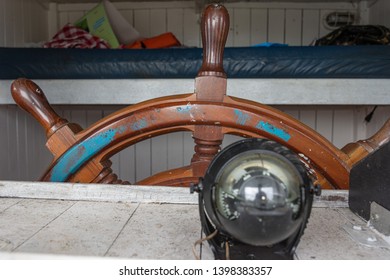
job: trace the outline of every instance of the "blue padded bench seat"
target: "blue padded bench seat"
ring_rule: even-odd
[[[194,78],[201,64],[202,56],[202,48],[179,48],[146,50],[112,49],[54,49],[32,48],[0,48],[0,79],[15,79],[21,77],[33,79],[126,79],[159,78],[163,79],[176,78]],[[224,66],[229,78],[390,78],[390,46],[322,46],[282,47],[258,47],[226,48],[224,56]]]

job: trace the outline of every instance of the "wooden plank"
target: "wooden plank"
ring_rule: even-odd
[[[151,175],[151,170],[152,166],[151,161],[152,156],[151,153],[151,142],[150,138],[140,142],[135,145],[135,167],[136,181],[139,181],[148,177]]]
[[[248,9],[234,9],[233,20],[233,45],[234,47],[238,47],[249,46],[250,44],[250,10]]]
[[[84,11],[75,11],[73,12],[69,12],[68,15],[68,19],[69,23],[73,24],[83,17],[84,13]]]
[[[31,238],[47,225],[55,219],[75,203],[72,201],[57,201],[49,200],[45,201],[41,200],[21,200],[21,201],[8,208],[0,213],[0,238],[3,242],[7,241],[8,245],[7,248],[2,248],[2,250],[9,251],[14,251],[25,242]]]
[[[68,13],[66,12],[59,12],[58,19],[59,23],[58,21],[58,29],[62,28],[64,26],[69,22],[68,17]]]
[[[55,183],[39,182],[0,181],[0,197],[17,198],[50,199],[64,200],[118,202],[163,203],[190,204],[198,204],[198,199],[196,194],[190,194],[188,188],[167,187],[155,186],[140,186],[134,185],[130,186],[120,185],[92,184]]]
[[[300,110],[299,115],[299,120],[313,129],[316,129],[316,111],[317,110],[304,108]]]
[[[5,30],[5,46],[10,47],[14,47],[14,35],[15,31],[16,21],[18,17],[18,13],[16,12],[14,8],[15,6],[15,2],[13,1],[5,1],[4,8],[5,15],[4,18],[4,23],[3,27]]]
[[[127,21],[127,22],[133,26],[134,26],[134,10],[132,9],[125,9],[127,10],[122,10],[120,11],[122,15]]]
[[[6,13],[5,6],[5,1],[0,1],[0,22],[5,23],[5,13]],[[5,41],[6,25],[4,24],[2,28],[0,28],[0,45],[1,47],[5,47]]]
[[[268,42],[275,43],[284,43],[285,39],[285,10],[283,9],[269,9],[268,22]]]
[[[25,25],[26,18],[24,16],[24,12],[22,4],[22,0],[16,0],[12,1],[14,4],[14,8],[13,15],[12,15],[17,21],[15,22],[14,37],[14,46],[17,47],[22,47],[25,43],[24,39]]]
[[[172,8],[194,8],[194,3],[191,1],[161,1],[131,2],[133,1],[120,2],[112,1],[114,5],[119,11],[133,9],[149,9],[152,7],[156,9],[165,8],[169,9]],[[58,4],[58,11],[70,11],[85,10],[89,10],[96,6],[96,3],[83,3],[76,3]]]
[[[198,205],[171,205],[141,204],[129,222],[118,237],[116,241],[107,253],[107,256],[131,258],[144,259],[175,259],[190,260],[194,259],[192,252],[192,244],[201,237],[201,226],[198,215]],[[203,255],[205,259],[211,258],[211,254],[206,255],[206,251]],[[145,248],[151,248],[146,251]]]
[[[150,37],[150,27],[151,29],[150,22],[150,10],[148,9],[138,9],[134,11],[134,28],[139,32],[141,37]]]
[[[317,9],[325,8],[332,9],[357,9],[357,5],[354,3],[343,1],[317,1],[302,0],[298,1],[292,0],[294,1],[263,1],[259,2],[253,1],[247,2],[249,1],[243,1],[231,3],[226,3],[225,5],[230,8],[259,8],[280,9],[302,9],[300,8]]]
[[[111,203],[77,202],[49,224],[44,227],[27,241],[17,248],[16,252],[31,252],[52,254],[58,252],[62,254],[79,255],[104,256],[107,251],[115,240],[121,230],[128,221],[136,208],[136,204],[122,203]]]
[[[58,31],[61,27],[59,25],[58,3],[49,3],[48,18],[48,34],[49,38],[52,38]]]
[[[169,9],[167,11],[167,31],[172,32],[177,38],[180,42],[184,42],[184,29],[183,25],[184,19],[184,10],[181,8]]]
[[[39,42],[46,41],[50,39],[48,35],[49,28],[48,27],[48,12],[41,4],[36,1],[33,1],[32,6],[31,13],[32,19],[30,22],[31,26],[31,38],[32,42]]]
[[[150,12],[150,22],[151,20],[150,27],[150,36],[156,36],[161,34],[167,32],[167,26],[166,9],[151,9]]]
[[[316,131],[330,141],[333,141],[333,110],[328,108],[321,108],[317,110],[316,129]]]
[[[384,124],[390,117],[390,106],[378,106],[374,113],[370,122],[365,124],[367,129],[367,136],[371,136],[377,132]],[[370,106],[366,109],[368,109],[367,114],[372,111],[374,107]]]
[[[295,106],[288,106],[284,107],[277,107],[282,109],[281,110],[285,113],[288,114],[296,119],[299,119],[299,108],[298,108]]]
[[[347,109],[334,110],[333,129],[333,143],[336,147],[340,148],[348,143],[353,142],[354,138],[354,134],[355,124],[353,114],[353,110]]]
[[[390,98],[388,91],[390,84],[390,79],[293,79],[289,78],[271,79],[244,79],[228,79],[227,94],[271,105],[374,105],[390,105]],[[100,80],[77,79],[70,82],[66,80],[40,80],[39,83],[52,105],[104,105],[132,104],[158,97],[180,93],[193,93],[194,83],[193,79],[112,79]],[[12,80],[0,80],[0,92],[8,92]],[[11,96],[5,95],[0,95],[0,104],[15,104]],[[115,92],[115,98],[108,94],[103,92]],[[366,94],[374,88],[375,94]],[[347,87],[348,92],[344,92]]]
[[[178,132],[174,133],[171,133],[167,135],[168,140],[167,147],[167,159],[168,169],[177,168],[183,166],[184,164],[183,160],[184,156],[184,145],[183,141],[184,141],[182,132]]]
[[[120,158],[119,165],[118,169],[116,170],[117,174],[121,180],[126,180],[130,182],[130,183],[134,183],[136,180],[135,168],[136,164],[135,159],[135,146],[131,146],[123,150],[118,154]]]
[[[231,135],[227,134],[229,135],[225,135],[223,140],[222,147],[223,148],[233,143],[242,139],[244,138],[235,135]]]
[[[310,45],[314,40],[319,38],[320,18],[320,14],[319,10],[315,10],[305,9],[303,11],[303,16],[302,37],[302,45]]]
[[[292,46],[298,46],[302,45],[302,10],[300,9],[287,9],[285,13],[285,18],[286,16],[285,23],[285,43]]]
[[[26,122],[26,146],[27,168],[27,177],[24,179],[27,181],[37,180],[41,174],[41,170],[37,167],[41,164],[36,162],[37,156],[37,150],[47,149],[43,143],[37,143],[37,139],[36,135],[39,133],[44,133],[42,128],[37,124],[39,123],[28,114],[26,117],[27,124]]]
[[[367,109],[369,109],[367,107],[359,106],[355,106],[354,109],[354,116],[356,128],[354,137],[354,141],[365,139],[367,139],[370,135],[367,134],[367,124],[365,120],[365,118],[368,114],[369,113]],[[390,115],[386,116],[389,117]]]
[[[189,165],[191,161],[192,157],[194,153],[194,141],[192,137],[192,133],[188,132],[183,132],[183,164],[185,165]]]
[[[86,110],[86,127],[88,127],[92,125],[96,122],[102,119],[104,115],[103,111],[97,108],[95,109],[90,109]]]
[[[250,43],[251,45],[258,44],[265,42],[267,42],[268,34],[268,13],[267,9],[251,9],[251,26]]]
[[[7,121],[7,132],[6,136],[8,143],[8,148],[7,152],[9,153],[7,170],[6,177],[4,178],[11,179],[17,179],[17,173],[18,175],[17,167],[18,165],[17,160],[18,148],[16,140],[17,134],[17,109],[19,109],[15,106],[10,106],[9,108],[8,106]]]
[[[167,150],[168,140],[168,136],[166,135],[160,135],[162,136],[158,136],[151,139],[151,173],[154,174],[168,169],[168,161],[167,157],[168,155]]]
[[[181,43],[189,47],[201,47],[201,37],[200,33],[199,14],[196,14],[194,9],[192,8],[185,8],[184,11],[183,22],[183,26],[184,30],[183,33],[183,39]]]
[[[8,179],[8,166],[9,158],[11,155],[10,151],[8,147],[8,137],[5,137],[4,134],[0,137],[0,146],[2,147],[0,150],[0,178],[4,180],[4,179]],[[8,109],[9,105],[3,105],[1,106],[0,107],[0,131],[6,132],[5,135],[9,134],[8,133],[7,128],[8,123],[7,118],[8,120]]]
[[[87,128],[87,116],[86,112],[83,108],[77,107],[73,107],[72,110],[71,119],[69,121],[80,125],[83,129]]]
[[[17,148],[15,156],[16,156],[17,165],[15,169],[16,175],[17,180],[27,180],[27,171],[29,167],[28,165],[27,150],[28,141],[27,132],[27,122],[26,117],[27,113],[18,108],[17,107],[16,124],[16,137],[14,140],[16,144]]]

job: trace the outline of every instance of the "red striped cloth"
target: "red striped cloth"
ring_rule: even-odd
[[[70,24],[66,24],[60,31],[59,30],[51,40],[43,45],[46,48],[96,48],[105,49],[110,48],[109,44],[104,40],[98,37],[94,36],[86,31],[80,28],[74,26]]]

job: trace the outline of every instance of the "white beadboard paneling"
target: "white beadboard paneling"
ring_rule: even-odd
[[[312,108],[305,108],[299,111],[299,120],[304,123],[310,127],[315,130],[316,128],[316,110]]]
[[[122,10],[121,13],[123,17],[127,20],[127,22],[133,26],[134,26],[134,11],[131,9],[125,9],[127,10]]]
[[[17,18],[13,16],[13,20],[19,22],[17,25],[15,21],[14,23],[15,27],[14,28],[14,46],[19,47],[23,46],[24,42],[25,22],[26,18],[24,17],[25,11],[23,8],[23,0],[14,0],[13,3],[14,3],[13,12],[11,15],[18,13],[22,15],[22,17]]]
[[[120,179],[130,181],[128,182],[133,183],[137,181],[136,178],[136,171],[135,150],[135,145],[127,148],[122,151],[117,155],[113,156],[119,158],[119,167],[117,170],[114,166],[113,168],[114,172],[118,175]]]
[[[359,6],[352,3],[344,2],[289,3],[269,2],[251,3],[227,3],[232,22],[227,46],[240,46],[260,43],[265,41],[292,44],[290,45],[308,44],[318,37],[331,32],[322,25],[322,18],[330,11],[351,11],[356,12]],[[23,0],[3,0],[0,4],[0,19],[4,24],[0,34],[0,46],[20,46],[27,42],[38,42],[48,40],[65,24],[76,21],[86,12],[94,7],[96,3],[59,4],[53,3],[45,6],[35,1]],[[114,4],[127,20],[145,37],[154,36],[166,32],[173,32],[183,44],[191,46],[201,46],[198,23],[199,15],[195,10],[193,1],[163,2],[115,2]],[[390,4],[382,0],[370,8],[370,21],[375,23],[388,24],[388,20],[384,16],[384,11],[390,9]]]
[[[167,28],[166,26],[167,22],[166,13],[166,9],[151,9],[150,14],[150,18],[151,22],[150,27],[150,36],[155,36],[166,32]]]
[[[97,109],[99,108],[94,108],[92,107],[91,109],[86,111],[86,127],[90,126],[96,122],[103,118],[103,114],[102,110]]]
[[[57,32],[62,27],[69,23],[68,16],[69,13],[67,12],[60,12],[58,16],[58,27],[56,31]]]
[[[173,9],[168,9],[167,14],[167,31],[172,32],[177,38],[180,42],[184,42],[184,29],[183,25],[184,19],[184,9],[180,8],[175,8]]]
[[[354,141],[355,129],[354,111],[346,109],[340,110],[335,110],[333,120],[333,137],[332,141],[335,146],[339,148],[343,147],[347,143]]]
[[[184,11],[183,25],[184,31],[183,38],[181,42],[183,45],[191,47],[201,47],[200,30],[199,18],[199,14],[196,14],[194,9],[192,8],[185,8]],[[168,28],[167,31],[171,31]]]
[[[167,165],[168,169],[177,168],[189,163],[190,162],[183,162],[184,144],[183,132],[176,132],[167,135]]]
[[[300,9],[288,9],[287,11],[286,9],[285,30],[285,43],[289,45],[295,46],[299,46],[302,45],[302,10]]]
[[[17,127],[18,125],[17,120],[18,122],[17,115],[17,108],[13,106],[9,106],[8,108],[7,117],[7,135],[6,133],[7,141],[8,151],[10,154],[8,157],[8,161],[6,165],[7,174],[13,174],[14,178],[18,178],[18,164],[17,159],[18,155],[17,136]]]
[[[277,108],[287,114],[297,119],[299,119],[299,109],[296,109],[298,108],[291,106],[293,107],[287,106],[281,106],[277,107]]]
[[[285,9],[269,9],[268,14],[268,42],[275,43],[284,43],[285,37],[284,30],[285,32]]]
[[[390,27],[390,19],[388,15],[390,10],[390,1],[386,0],[377,0],[368,4],[369,8],[369,18],[370,24],[375,24],[384,25],[388,27]]]
[[[310,10],[303,10],[302,29],[302,45],[310,45],[313,41],[319,37],[320,21],[320,14],[319,10],[312,10],[308,9]]]
[[[164,170],[168,169],[167,149],[168,145],[168,135],[161,135],[151,139],[151,149],[152,159],[151,170],[152,174],[155,174]],[[178,149],[178,147],[175,148]]]
[[[333,109],[324,107],[317,110],[316,127],[316,131],[319,133],[328,140],[332,142],[333,134]]]
[[[14,36],[16,24],[16,22],[18,14],[15,10],[15,1],[11,1],[7,0],[9,1],[5,1],[4,8],[5,13],[4,17],[5,17],[4,23],[5,33],[5,46],[10,47],[16,46],[15,45]]]
[[[151,143],[151,139],[148,139],[138,143],[135,147],[135,172],[136,178],[135,176],[136,181],[139,181],[146,178],[151,175],[152,165]],[[120,174],[122,178],[124,178],[123,174]]]
[[[76,12],[72,12],[68,13],[68,22],[72,24],[73,24],[83,17],[84,13],[84,11],[74,11]]]
[[[52,156],[45,146],[46,141],[44,131],[34,119],[14,105],[1,105],[0,110],[0,130],[6,132],[0,136],[0,144],[5,148],[0,150],[0,178],[6,180],[35,180],[41,176],[52,160]],[[379,106],[370,123],[365,123],[364,118],[373,106],[277,106],[277,108],[291,115],[316,130],[323,136],[334,143],[339,148],[350,142],[369,137],[379,129],[390,116],[390,106]],[[143,141],[120,152],[111,159],[113,163],[112,169],[118,174],[120,178],[134,182],[161,171],[189,164],[194,152],[194,143],[190,132],[177,132],[169,135],[164,135]],[[92,124],[111,113],[123,108],[123,106],[54,106],[58,114],[70,121],[76,122],[86,127]],[[222,145],[225,146],[242,138],[236,136],[226,135]]]
[[[192,137],[192,133],[190,132],[183,132],[183,159],[184,165],[188,165],[190,162],[194,153],[194,141]]]
[[[250,44],[250,30],[251,30],[250,26],[251,22],[250,11],[249,9],[240,9],[238,8],[233,10],[233,15],[231,15],[232,22],[230,24],[233,28],[233,34],[231,34],[233,39],[233,46],[238,47],[245,46],[249,46]]]
[[[3,46],[5,46],[5,33],[6,29],[5,22],[5,1],[1,0],[0,1],[0,22],[2,26],[4,27],[0,28],[0,47]]]
[[[71,112],[71,117],[68,121],[79,124],[83,129],[87,128],[87,114],[86,110],[81,107],[74,107]]]
[[[0,106],[0,129],[3,133],[0,134],[0,180],[3,179],[7,179],[6,177],[8,173],[8,168],[9,156],[11,155],[10,150],[8,147],[8,129],[7,125],[8,119],[8,107],[7,105],[4,105]]]
[[[377,132],[383,125],[386,121],[390,119],[390,106],[378,106],[374,113],[372,118],[370,122],[366,123],[367,127],[367,136],[371,136]],[[372,111],[373,107],[371,106],[367,108],[367,114]]]
[[[365,118],[369,112],[367,106],[356,106],[354,112],[354,120],[355,124],[354,139],[358,140],[363,139],[365,139],[369,137],[367,126],[368,124],[365,120]],[[387,120],[390,116],[389,114],[387,118]]]
[[[134,11],[134,28],[139,32],[142,37],[150,37],[150,29],[151,31],[150,22],[150,9],[142,9]]]
[[[268,35],[268,13],[267,9],[251,9],[251,35],[250,33],[251,40],[250,44],[253,45],[262,43],[267,41]]]
[[[31,11],[29,21],[27,24],[32,27],[31,28],[31,42],[35,42],[36,43],[44,41],[46,41],[49,39],[48,30],[49,32],[48,21],[49,11],[42,5],[35,1],[32,1],[31,6]],[[23,0],[26,2],[29,0]]]
[[[357,12],[359,5],[346,2],[318,2],[314,3],[286,2],[250,2],[226,3],[230,16],[231,21],[230,30],[226,46],[246,46],[261,43],[266,41],[296,45],[307,45],[320,36],[327,34],[331,30],[325,30],[321,22],[321,17],[330,11],[352,11]],[[193,1],[163,1],[161,2],[115,2],[114,4],[126,19],[145,37],[151,37],[166,32],[172,32],[186,46],[201,46],[199,27],[199,17]],[[71,14],[84,13],[96,5],[92,3],[78,3],[74,4],[64,4],[52,5],[50,13],[58,13],[57,20],[61,26],[68,22]]]

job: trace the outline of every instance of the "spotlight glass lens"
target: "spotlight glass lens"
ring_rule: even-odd
[[[227,232],[237,239],[245,243],[253,245],[271,245],[283,240],[296,230],[300,223],[299,219],[301,210],[301,192],[302,180],[299,173],[293,164],[284,157],[272,151],[258,150],[252,150],[237,155],[228,161],[216,177],[213,197],[217,214],[221,223]]]

